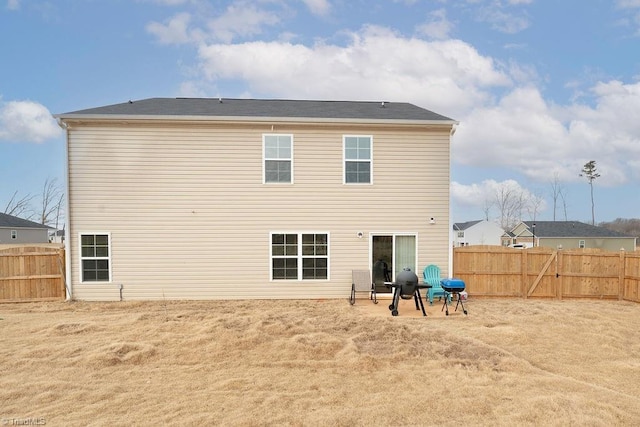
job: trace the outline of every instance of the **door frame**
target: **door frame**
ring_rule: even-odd
[[[418,273],[418,249],[419,245],[418,242],[419,232],[369,232],[369,268],[371,272],[373,268],[373,238],[379,236],[383,236],[392,237],[392,257],[391,264],[389,267],[392,276],[390,280],[394,280],[395,276],[396,260],[396,237],[414,237],[414,252],[415,265],[412,266],[414,273],[420,277]],[[389,294],[392,292],[389,289]]]

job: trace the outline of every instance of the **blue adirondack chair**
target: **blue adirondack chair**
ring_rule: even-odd
[[[439,301],[443,297],[447,297],[449,303],[451,303],[451,294],[447,294],[442,287],[441,284],[440,268],[435,265],[429,265],[424,269],[423,274],[424,282],[431,285],[431,288],[428,289],[428,297],[430,305],[433,305],[434,297],[439,297]]]

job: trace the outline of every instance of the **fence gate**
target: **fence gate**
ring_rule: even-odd
[[[13,245],[0,247],[0,302],[58,300],[65,298],[65,250],[58,245],[35,246]]]
[[[557,278],[559,275],[557,263],[557,251],[553,251],[537,276],[534,281],[529,288],[526,294],[526,298],[532,295],[540,283],[554,261],[555,261],[555,277]]]

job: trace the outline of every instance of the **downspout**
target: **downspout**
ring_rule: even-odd
[[[457,129],[458,122],[456,121],[452,126],[450,131],[449,152],[449,177],[448,177],[450,189],[449,190],[449,219],[447,227],[448,253],[448,277],[453,278],[453,257],[452,224],[451,193],[451,184],[452,150],[452,139]]]
[[[61,118],[57,117],[57,123],[65,132],[65,157],[66,165],[65,169],[66,187],[65,217],[66,221],[64,241],[65,252],[66,254],[65,259],[66,293],[66,301],[71,301],[73,296],[73,284],[71,278],[71,259],[72,255],[69,244],[70,240],[70,236],[69,231],[71,231],[70,220],[70,194],[69,171],[69,126]]]

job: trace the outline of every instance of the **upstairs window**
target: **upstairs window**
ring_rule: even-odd
[[[264,176],[264,183],[292,183],[292,170],[293,172],[292,161],[293,139],[292,135],[266,134],[263,137]]]
[[[110,282],[110,247],[108,234],[81,234],[80,238],[81,242],[81,278],[82,282]]]
[[[372,181],[371,177],[372,163],[372,136],[343,136],[344,150],[344,183],[359,183],[370,184]]]
[[[17,239],[17,230],[11,230],[10,234],[10,238],[13,239]]]

